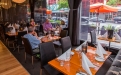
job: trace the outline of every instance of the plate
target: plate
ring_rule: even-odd
[[[103,61],[101,62],[105,61],[105,60],[99,57],[95,57],[96,60],[99,61]]]

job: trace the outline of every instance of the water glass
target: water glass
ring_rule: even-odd
[[[66,52],[66,61],[69,61],[70,59],[70,54],[71,56],[70,52]]]
[[[60,66],[64,66],[64,60],[61,59],[60,62]]]

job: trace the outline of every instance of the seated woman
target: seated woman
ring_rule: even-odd
[[[30,25],[33,26],[35,26],[35,22],[34,19],[31,19],[30,21]]]

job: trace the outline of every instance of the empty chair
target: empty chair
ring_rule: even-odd
[[[95,46],[96,44],[97,46],[97,41],[96,34],[95,30],[94,30],[90,32],[91,38],[91,44]]]
[[[68,32],[67,30],[61,30],[60,37],[62,38],[67,36]],[[61,46],[60,40],[58,41],[54,41],[53,43],[58,46]]]
[[[68,31],[66,30],[61,30],[60,37],[62,38],[67,36],[68,35]]]
[[[67,37],[61,38],[61,42],[62,52],[63,53],[68,50],[68,49],[72,47],[70,37],[68,35]]]
[[[62,38],[67,36],[68,32],[67,30],[61,30],[60,37]],[[56,41],[54,41],[53,44],[59,46],[61,46],[60,40]],[[59,49],[58,51],[58,56],[59,54]]]
[[[41,60],[41,75],[42,75],[42,71],[43,69],[46,70],[49,75],[60,75],[60,72],[58,71],[54,68],[49,65],[48,62],[56,58],[56,55],[54,46],[52,42],[48,42],[46,43],[41,43],[40,46],[40,54],[41,58],[40,56]]]
[[[100,35],[104,35],[106,33],[105,26],[102,26],[101,30],[99,31],[101,31]]]
[[[22,38],[21,37],[25,35],[26,33],[27,35],[27,31],[20,31],[22,32],[18,32],[17,41],[18,53],[19,51],[19,46],[23,45],[22,44]]]
[[[33,64],[33,55],[38,54],[40,52],[35,52],[32,48],[32,47],[28,39],[23,37],[22,36],[22,40],[24,44],[25,50],[25,62],[26,60],[26,53],[30,55],[31,55],[32,59],[32,66]]]
[[[96,33],[94,29],[93,31],[90,32],[91,38],[91,44],[96,47],[97,43]],[[104,47],[107,45],[102,43],[100,44]]]

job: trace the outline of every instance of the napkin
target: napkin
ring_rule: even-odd
[[[105,34],[102,35],[102,37],[107,38],[108,33],[106,31]]]
[[[121,37],[116,33],[115,34],[115,39],[121,41]]]
[[[13,27],[10,23],[7,27]]]
[[[107,53],[104,49],[98,41],[98,43],[96,52],[97,56],[98,54],[103,60],[104,58],[103,54],[107,54]]]
[[[82,66],[85,71],[90,75],[92,75],[92,74],[89,67],[97,67],[92,64],[92,63],[82,51]]]
[[[88,42],[86,41],[83,43],[74,50],[77,51],[82,50],[82,45],[86,44]]]
[[[22,30],[24,31],[28,31],[28,28],[26,27]]]
[[[15,33],[16,31],[15,32],[15,27],[13,27],[13,29],[9,32],[11,33]]]
[[[60,35],[58,34],[59,32],[59,31],[55,31],[55,35]]]
[[[71,54],[71,48],[70,48],[60,56],[56,59],[61,60],[66,60],[66,54],[67,52]]]

